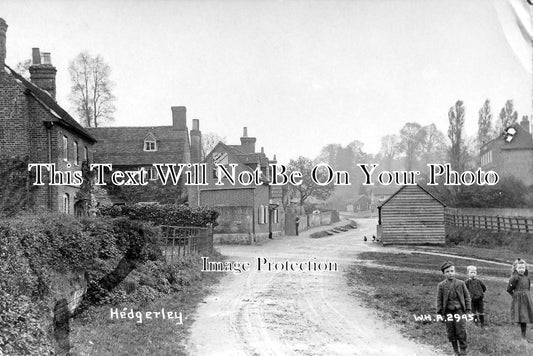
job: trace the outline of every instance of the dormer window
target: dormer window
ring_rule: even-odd
[[[150,133],[150,134],[147,135],[144,141],[144,146],[143,150],[146,151],[157,151],[157,146],[156,139],[154,135]]]

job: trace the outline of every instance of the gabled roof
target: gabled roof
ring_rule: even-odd
[[[266,166],[263,164],[266,160],[268,166],[268,159],[264,153],[258,153],[246,154],[239,150],[240,146],[230,145],[224,144],[223,142],[219,142],[204,158],[204,162],[207,162],[217,148],[221,147],[233,156],[239,166],[248,171],[253,171],[251,165],[255,164],[260,163],[261,167]],[[263,176],[263,181],[266,183],[270,182]]]
[[[73,118],[62,108],[50,94],[40,88],[23,77],[8,66],[4,65],[8,70],[10,75],[16,79],[25,89],[25,93],[32,96],[38,102],[52,114],[55,119],[51,121],[75,132],[94,144],[97,140],[90,134]]]
[[[501,147],[502,150],[530,149],[533,149],[533,136],[524,129],[518,122],[510,126],[516,129],[516,133],[510,143],[505,140],[505,133],[488,142],[480,148],[480,152],[484,152],[488,149],[497,146]]]
[[[95,157],[99,162],[117,165],[137,166],[148,165],[155,163],[188,163],[185,156],[185,150],[188,145],[188,134],[187,130],[176,130],[171,126],[152,126],[150,127],[109,127],[87,128],[88,131],[97,138],[99,144],[95,146]],[[144,151],[144,141],[151,135],[156,139],[157,145],[157,151]]]
[[[397,195],[408,186],[414,186],[412,185],[404,185],[397,191],[382,203],[380,206],[381,207],[388,203],[389,201]],[[415,185],[438,202],[444,207],[446,207],[446,206],[443,202],[428,191],[418,184]]]

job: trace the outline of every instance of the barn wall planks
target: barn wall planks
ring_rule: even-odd
[[[382,239],[383,245],[392,244],[445,244],[444,207],[441,203],[418,186],[405,186],[394,196],[383,204],[381,208]]]

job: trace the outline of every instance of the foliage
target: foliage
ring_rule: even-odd
[[[10,158],[10,159],[0,159],[0,216],[12,216],[20,212],[29,208],[33,202],[33,196],[32,192],[34,188],[30,183],[30,176],[28,170],[28,158]]]
[[[396,158],[399,154],[399,144],[400,138],[396,135],[386,135],[381,138],[381,143],[380,154],[383,159],[384,163],[384,167],[387,171],[392,169],[392,163]]]
[[[15,67],[15,71],[23,77],[28,80],[30,80],[30,74],[29,69],[32,64],[32,60],[31,59],[27,59],[25,60],[17,63]]]
[[[445,138],[444,134],[438,129],[434,123],[430,124],[421,128],[421,133],[419,134],[420,144],[421,162],[420,166],[426,169],[426,164],[431,163],[435,163],[442,162],[445,157],[445,149],[446,145]]]
[[[462,101],[458,100],[455,105],[450,108],[448,113],[449,123],[448,136],[451,142],[451,146],[448,154],[451,166],[456,170],[463,171],[465,167],[465,155],[466,148],[464,144],[464,139],[463,135],[465,119],[465,107]]]
[[[113,219],[85,219],[80,221],[69,215],[60,214],[22,215],[0,220],[0,331],[0,354],[44,354],[49,342],[43,331],[43,324],[49,324],[50,320],[46,321],[51,312],[47,310],[52,293],[51,287],[54,276],[70,271],[84,270],[89,278],[89,285],[94,285],[97,280],[113,269],[117,259],[123,256],[142,261],[161,257],[153,228],[139,221],[131,221],[125,218]]]
[[[518,114],[514,107],[513,100],[507,100],[504,106],[501,110],[498,116],[498,120],[497,122],[495,136],[501,135],[505,129],[512,125],[516,123],[518,118]]]
[[[306,200],[310,197],[315,197],[319,199],[327,199],[331,194],[335,188],[333,184],[321,186],[312,181],[312,171],[315,166],[313,161],[305,157],[300,156],[298,159],[289,161],[288,172],[301,172],[301,185],[290,184],[291,189],[298,193],[300,200],[300,205],[303,205]],[[317,172],[317,177],[318,181],[325,181],[326,173],[322,170],[318,169]]]
[[[48,355],[52,353],[52,347],[45,330],[41,322],[43,307],[36,308],[34,303],[26,296],[19,296],[11,294],[0,288],[0,354],[5,355]]]
[[[216,227],[216,220],[218,216],[218,212],[206,207],[189,207],[184,205],[164,204],[157,204],[141,205],[133,205],[104,207],[100,208],[100,213],[105,216],[114,217],[124,216],[134,220],[148,221],[158,225],[191,226],[207,226],[207,224],[212,224]]]
[[[69,69],[72,85],[71,87],[70,100],[75,110],[79,116],[80,123],[84,126],[89,127],[98,127],[103,121],[112,121],[115,108],[113,102],[116,99],[112,93],[113,84],[110,79],[111,70],[100,55],[92,56],[86,51],[79,53],[70,63]]]
[[[486,99],[483,105],[479,110],[478,129],[477,139],[480,147],[490,141],[492,136],[492,120],[493,116],[489,99]]]
[[[429,191],[450,207],[463,208],[533,208],[533,187],[527,187],[519,180],[513,177],[503,177],[495,186],[482,186],[478,185],[464,186],[448,186],[444,185],[442,180],[438,181],[438,185],[424,187]]]
[[[410,122],[405,124],[400,131],[400,135],[399,150],[405,155],[406,159],[406,170],[411,171],[414,167],[416,162],[416,158],[419,152],[420,152],[421,144],[424,139],[426,132],[422,128],[420,124],[414,122]]]

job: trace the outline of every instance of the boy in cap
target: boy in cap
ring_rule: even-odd
[[[465,283],[470,294],[472,302],[472,310],[474,314],[474,320],[477,326],[478,322],[482,328],[484,325],[484,301],[483,303],[484,294],[486,291],[486,286],[481,280],[477,278],[477,268],[474,266],[468,266],[467,271],[469,279]]]
[[[448,261],[441,265],[441,272],[445,275],[446,279],[438,284],[437,303],[437,314],[442,316],[446,322],[447,336],[453,347],[455,355],[467,355],[467,344],[466,323],[467,315],[471,313],[471,298],[465,283],[455,278],[455,267],[452,262]]]

